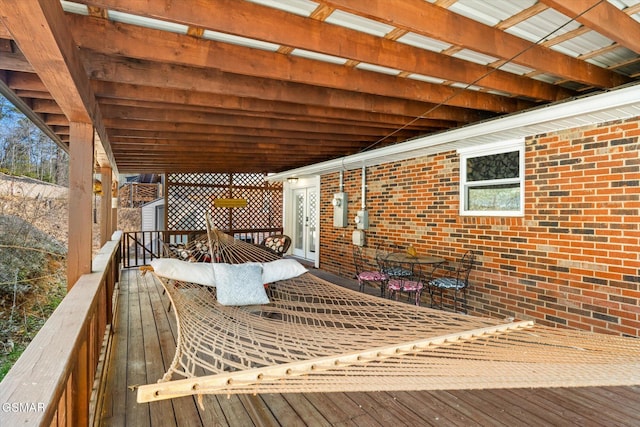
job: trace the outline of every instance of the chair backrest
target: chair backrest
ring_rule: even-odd
[[[354,264],[356,271],[356,275],[366,271],[366,263],[364,257],[364,252],[362,247],[357,245],[352,245],[352,251]]]
[[[473,251],[469,250],[460,258],[456,272],[457,278],[458,281],[464,283],[467,287],[470,272],[473,267],[475,260],[475,255]]]
[[[375,259],[376,263],[378,267],[379,271],[383,272],[385,267],[384,263],[386,258],[388,254],[379,244],[376,248]]]
[[[284,255],[290,247],[291,243],[291,238],[286,235],[277,234],[279,235],[271,235],[267,237],[262,241],[260,245],[265,247],[280,255]]]

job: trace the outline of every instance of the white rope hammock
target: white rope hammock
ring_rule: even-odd
[[[530,322],[505,323],[495,319],[480,318],[410,305],[345,289],[306,273],[298,277],[270,285],[270,304],[254,306],[223,306],[216,301],[215,288],[165,279],[156,275],[167,291],[175,311],[178,327],[177,347],[173,362],[159,383],[139,386],[138,402],[147,402],[189,395],[210,394],[413,390],[633,385],[640,384],[640,340],[538,326]],[[269,261],[272,255],[244,242],[237,241],[217,231],[210,231],[210,243],[217,261],[235,263],[251,260]]]

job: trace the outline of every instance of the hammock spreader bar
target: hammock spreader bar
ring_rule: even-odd
[[[472,340],[483,336],[506,332],[516,329],[533,327],[534,323],[530,321],[523,321],[478,329],[395,345],[386,346],[358,352],[294,362],[278,365],[194,378],[140,386],[138,388],[138,402],[148,402],[197,394],[208,393],[225,393],[236,384],[241,384],[245,387],[256,386],[265,379],[286,379],[332,369],[338,366],[342,368],[354,365],[360,365],[367,366],[363,362],[368,363],[402,355],[406,353],[417,353],[429,347],[444,345],[460,340]]]

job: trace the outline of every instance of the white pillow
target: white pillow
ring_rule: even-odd
[[[195,283],[207,286],[215,286],[214,273],[211,263],[194,263],[172,258],[158,258],[152,260],[150,264],[158,276],[181,281]]]
[[[262,304],[268,304],[269,300],[264,287],[264,283],[262,279],[262,267],[256,263],[231,264],[221,263],[214,263],[213,266],[216,288],[217,299],[220,304],[227,306],[236,306]]]
[[[262,263],[262,275],[264,283],[270,283],[281,280],[284,280],[299,276],[307,271],[307,269],[294,259],[288,258]]]

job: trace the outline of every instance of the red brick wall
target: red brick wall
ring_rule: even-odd
[[[526,142],[526,216],[517,218],[461,217],[458,213],[459,158],[454,151],[428,157],[367,168],[367,203],[370,219],[366,248],[369,257],[373,258],[376,246],[395,244],[404,249],[412,244],[420,253],[436,254],[449,259],[457,258],[468,248],[479,254],[479,265],[472,273],[469,294],[469,312],[476,315],[533,319],[542,324],[560,325],[599,332],[636,336],[640,335],[640,118],[529,138]],[[351,251],[352,218],[361,207],[361,170],[344,171],[344,191],[348,192],[350,227],[333,229],[331,198],[339,189],[338,173],[323,176],[321,180],[321,267],[347,277],[354,275]]]

